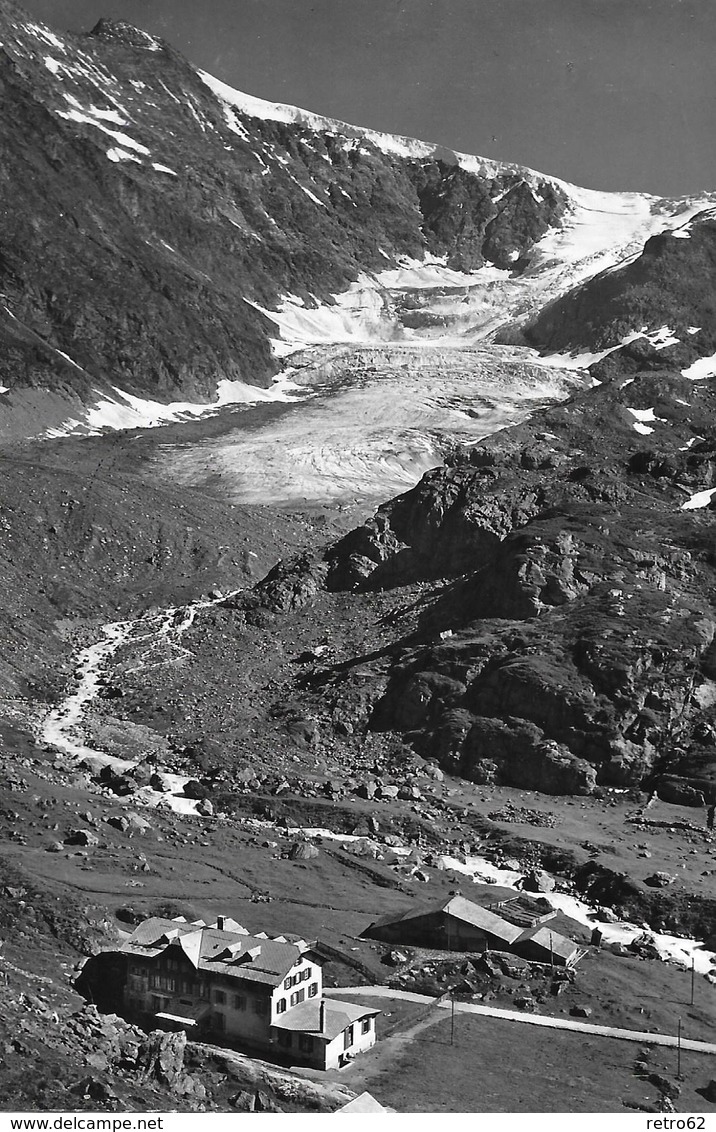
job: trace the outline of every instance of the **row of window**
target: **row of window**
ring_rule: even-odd
[[[312,969],[309,964],[305,969],[294,975],[287,976],[284,980],[284,989],[288,990],[293,986],[301,982],[308,981],[312,975]]]
[[[235,1010],[240,1011],[246,1011],[249,1006],[249,1001],[246,995],[235,994],[231,995],[226,991],[215,989],[213,993],[213,1000],[218,1005],[232,1005]],[[268,1013],[269,1007],[268,1000],[263,998],[255,998],[251,999],[252,1012],[258,1015],[264,1015]]]
[[[149,976],[149,987],[172,994],[192,995],[202,998],[209,998],[209,988],[199,981],[192,981],[154,972]],[[269,1001],[265,998],[253,998],[249,1000],[246,995],[231,993],[225,990],[215,988],[210,996],[216,1005],[229,1005],[238,1011],[245,1011],[250,1008],[256,1015],[266,1015],[269,1011]],[[309,986],[292,992],[288,1002],[285,997],[278,1000],[275,1011],[280,1014],[304,1001],[307,993],[308,999],[318,996],[319,986],[318,982],[313,982]],[[309,967],[299,975],[284,980],[284,987],[289,987],[311,975],[312,971]],[[135,974],[143,973],[143,969],[130,967],[130,973]]]
[[[290,1007],[293,1007],[304,1001],[306,997],[306,989],[302,988],[292,993],[290,997]],[[287,999],[283,997],[276,1002],[276,1013],[280,1014],[286,1011],[288,1007]],[[308,997],[313,998],[317,996],[318,992],[318,983],[314,982],[308,988]]]

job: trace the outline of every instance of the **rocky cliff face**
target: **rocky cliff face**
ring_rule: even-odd
[[[0,384],[9,389],[0,402],[6,420],[22,389],[48,388],[87,402],[96,390],[113,387],[159,400],[212,398],[221,379],[267,384],[276,367],[268,341],[275,329],[252,303],[270,309],[288,292],[310,306],[347,286],[360,272],[384,270],[402,256],[421,257],[429,250],[468,271],[487,262],[520,270],[533,244],[564,212],[566,194],[549,180],[488,164],[482,172],[467,171],[450,152],[388,138],[310,116],[246,100],[201,74],[167,44],[125,24],[104,20],[87,36],[60,35],[36,23],[9,0],[0,2],[0,68],[2,169],[4,222],[0,236]]]
[[[715,581],[710,512],[697,506],[696,494],[716,484],[711,420],[716,381],[691,382],[677,374],[645,369],[579,396],[456,457],[450,465],[427,474],[414,489],[382,506],[373,517],[328,550],[327,587],[338,592],[423,587],[417,628],[393,645],[388,684],[372,713],[370,727],[401,733],[421,754],[478,783],[499,783],[558,793],[589,793],[599,785],[656,784],[674,775],[699,798],[712,797],[715,790],[713,645],[716,617],[711,598]],[[644,414],[655,423],[635,431]]]

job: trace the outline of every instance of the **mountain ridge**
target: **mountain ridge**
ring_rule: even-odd
[[[409,262],[434,262],[436,275],[463,272],[464,286],[481,291],[483,264],[505,274],[501,287],[520,321],[580,278],[621,257],[620,247],[697,211],[694,197],[672,202],[644,194],[608,194],[582,189],[523,167],[455,153],[443,147],[352,126],[299,109],[256,100],[197,70],[167,43],[119,21],[104,20],[83,35],[61,35],[28,18],[18,5],[0,5],[0,70],[6,107],[2,139],[6,159],[6,226],[0,244],[0,333],[5,350],[0,369],[0,435],[32,434],[87,429],[87,410],[105,402],[115,406],[106,423],[131,420],[132,397],[149,402],[135,422],[182,418],[250,398],[252,388],[270,388],[285,352],[271,316],[288,297],[310,310],[330,306],[363,276],[379,291],[385,271]],[[572,266],[560,276],[553,265],[566,254]],[[613,236],[605,236],[602,213],[612,217]]]

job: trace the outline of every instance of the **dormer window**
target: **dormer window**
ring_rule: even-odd
[[[261,946],[259,945],[249,948],[242,942],[237,942],[228,946],[216,956],[217,959],[226,962],[232,963],[253,962],[261,953]]]

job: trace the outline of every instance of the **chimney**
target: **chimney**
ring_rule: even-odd
[[[225,917],[222,915],[216,917],[217,919],[216,926],[219,931],[223,931],[224,927]]]
[[[319,1006],[319,1033],[323,1034],[325,1031],[326,1007],[325,1000],[321,999]]]

